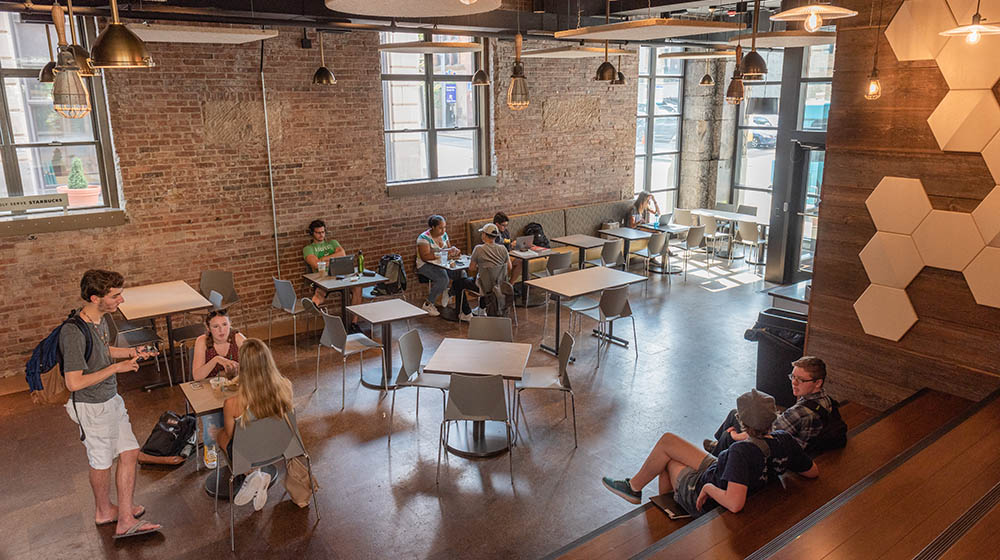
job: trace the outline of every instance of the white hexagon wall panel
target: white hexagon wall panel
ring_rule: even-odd
[[[962,39],[950,40],[936,57],[936,62],[950,89],[954,90],[965,89],[990,89],[1000,80],[1000,64],[995,63],[1000,49],[1000,35],[983,35],[980,43],[973,48]]]
[[[962,271],[984,247],[982,237],[970,213],[933,210],[916,229],[913,234],[913,238],[925,265],[949,270]]]
[[[964,277],[978,304],[994,307],[1000,307],[1000,248],[987,247],[969,264],[963,272]]]
[[[887,27],[884,33],[897,59],[902,61],[925,60],[935,59],[949,39],[938,34],[957,25],[945,0],[912,0],[903,3]]]
[[[998,185],[988,194],[972,213],[972,216],[979,230],[984,242],[988,245],[999,246],[997,245],[1000,234],[1000,185]]]
[[[982,152],[982,155],[991,174],[995,183],[1000,184],[1000,132],[986,145]]]
[[[932,209],[931,205],[922,184],[919,179],[896,177],[884,177],[865,202],[867,208],[878,230],[901,234],[911,234]]]
[[[950,90],[928,118],[928,123],[941,149],[945,151],[980,152],[1000,129],[1000,107],[994,94],[990,89],[977,89],[973,90]],[[996,62],[1000,65],[1000,56]]]
[[[875,284],[904,289],[914,279],[924,266],[922,259],[911,236],[884,232],[877,232],[861,252],[860,257],[870,281]]]
[[[917,316],[905,291],[906,290],[871,284],[854,304],[855,311],[866,334],[897,341],[908,331],[917,320]]]

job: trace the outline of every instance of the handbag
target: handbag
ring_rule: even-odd
[[[312,477],[302,455],[290,458],[286,462],[286,475],[284,479],[285,490],[295,504],[302,508],[308,506],[314,492],[318,490],[320,486],[313,475]],[[292,433],[299,441],[301,448],[305,449],[297,432],[292,426],[287,416],[283,417]]]

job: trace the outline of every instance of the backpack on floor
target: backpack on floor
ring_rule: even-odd
[[[167,411],[162,414],[157,423],[141,448],[142,453],[156,457],[179,457],[186,446],[195,435],[197,424],[195,417],[189,414],[181,416],[171,411]]]
[[[827,411],[816,401],[806,400],[803,405],[820,416],[822,427],[820,433],[808,442],[805,449],[806,453],[812,456],[829,450],[842,448],[846,446],[848,429],[839,412],[839,403],[831,398],[832,405],[831,410]]]
[[[60,375],[65,376],[62,353],[59,347],[59,337],[62,328],[70,324],[80,329],[84,336],[85,342],[84,360],[89,361],[93,348],[93,341],[91,331],[86,325],[77,310],[73,310],[63,322],[49,333],[33,350],[31,356],[25,366],[25,378],[34,399],[34,393],[45,390],[41,376],[59,365]],[[59,391],[53,386],[48,392]]]
[[[523,236],[531,235],[534,237],[533,241],[533,245],[543,247],[549,248],[550,244],[549,240],[545,234],[541,225],[536,222],[532,222],[523,227]]]
[[[402,257],[398,254],[389,254],[381,257],[378,268],[378,274],[387,278],[387,281],[379,283],[373,288],[372,293],[375,296],[389,295],[404,292],[407,286],[407,281]]]

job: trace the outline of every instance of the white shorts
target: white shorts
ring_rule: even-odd
[[[71,398],[65,406],[71,419],[82,426],[85,436],[83,443],[87,451],[89,465],[94,469],[99,470],[109,469],[117,455],[140,447],[135,438],[123,400],[119,394],[114,397],[103,403],[76,403],[76,412]]]

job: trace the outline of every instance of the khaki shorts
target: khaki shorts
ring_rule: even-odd
[[[121,395],[116,395],[104,403],[76,403],[76,412],[71,398],[65,406],[71,419],[82,426],[85,436],[83,443],[87,451],[88,461],[91,468],[98,470],[109,469],[117,455],[140,447],[133,433],[129,418]]]
[[[686,467],[679,473],[676,486],[674,490],[674,499],[679,504],[689,513],[694,517],[698,517],[705,512],[697,510],[696,505],[698,496],[700,489],[698,483],[703,473],[718,460],[708,453],[702,461],[697,470]]]

